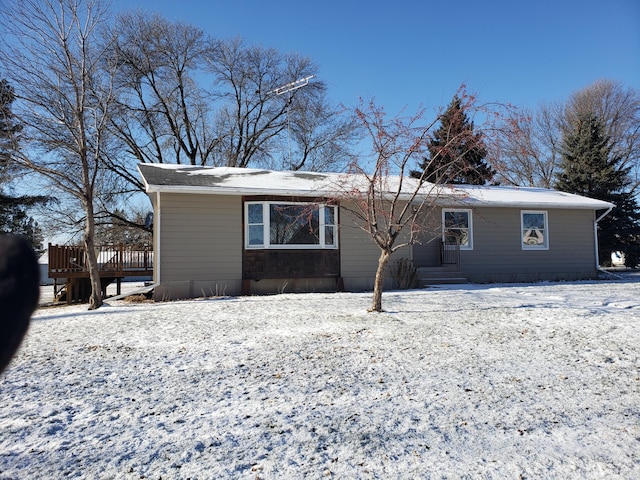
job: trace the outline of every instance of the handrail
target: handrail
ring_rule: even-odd
[[[460,244],[456,239],[455,243],[451,243],[441,240],[440,245],[440,255],[441,265],[459,265],[460,261]]]
[[[104,272],[122,274],[128,272],[152,271],[153,267],[153,250],[151,246],[136,247],[121,244],[100,245],[96,247],[96,253],[100,270]],[[56,274],[72,273],[76,274],[88,272],[86,253],[84,246],[66,245],[56,245],[48,244],[48,250],[49,266],[48,264],[49,275]]]

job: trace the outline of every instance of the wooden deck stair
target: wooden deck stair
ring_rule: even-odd
[[[55,288],[54,299],[55,302],[80,303],[88,301],[88,299],[91,293],[91,285],[89,277],[85,278],[72,278],[68,281],[60,285],[60,288]],[[104,297],[106,297],[106,293],[108,286],[119,279],[115,277],[101,277],[101,289]],[[120,295],[121,289],[118,283],[117,295]]]

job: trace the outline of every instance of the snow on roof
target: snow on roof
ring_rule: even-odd
[[[320,197],[346,197],[348,191],[365,191],[367,186],[365,176],[337,173],[299,172],[227,167],[213,167],[155,164],[140,164],[138,167],[145,183],[147,192],[224,194],[231,195],[270,195]],[[599,210],[613,207],[610,203],[564,192],[540,188],[505,186],[483,186],[461,185],[439,186],[427,184],[423,187],[424,193],[437,195],[440,203],[448,205],[472,207],[481,206],[535,208],[570,208]],[[416,188],[416,180],[405,177],[403,181],[403,194],[406,199]],[[389,192],[396,192],[400,177],[388,177],[386,184]]]
[[[451,188],[462,195],[466,204],[472,206],[503,206],[560,208],[601,209],[606,209],[615,206],[611,203],[561,191],[541,188],[508,186],[485,186],[457,185]]]
[[[340,182],[341,174],[329,173],[276,171],[244,168],[222,167],[208,167],[156,164],[140,164],[139,169],[147,186],[147,192],[160,191],[193,191],[199,193],[224,194],[261,194],[304,195],[334,194]]]

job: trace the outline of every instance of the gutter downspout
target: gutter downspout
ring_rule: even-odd
[[[610,206],[605,212],[595,219],[594,224],[594,239],[595,251],[596,271],[612,276],[618,279],[622,279],[622,277],[611,272],[605,270],[600,267],[599,259],[598,244],[598,222],[611,212],[614,207]]]
[[[160,235],[161,229],[161,211],[160,198],[161,196],[159,191],[156,191],[156,197],[157,211],[154,215],[154,239],[156,244],[154,250],[155,250],[154,255],[154,283],[158,286],[161,282],[161,247],[160,249],[161,241]]]

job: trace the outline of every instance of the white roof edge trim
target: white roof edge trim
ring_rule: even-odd
[[[303,197],[315,198],[322,197],[327,198],[344,199],[348,195],[343,195],[333,190],[319,190],[280,189],[268,188],[264,189],[240,187],[206,187],[180,186],[148,185],[145,193],[184,193],[214,195],[224,195],[247,196],[253,195]],[[407,200],[412,196],[409,194],[400,194],[400,200]],[[396,193],[388,193],[384,197],[389,200],[394,197]]]
[[[243,195],[266,195],[299,196],[323,196],[327,197],[336,196],[336,192],[332,191],[317,190],[311,191],[304,191],[293,189],[254,188],[232,187],[208,187],[178,186],[172,185],[168,186],[160,185],[147,185],[146,190],[147,193],[159,192],[160,193],[186,193],[199,194],[218,195],[231,194],[240,196]]]
[[[142,164],[137,164],[136,167],[145,187],[145,192],[147,193],[151,193],[150,186],[147,181],[146,178],[142,172],[140,168],[140,165]]]
[[[461,201],[454,197],[441,196],[442,199],[451,199],[445,204],[448,206],[453,206],[461,208],[516,208],[543,209],[547,208],[581,210],[600,210],[609,209],[616,206],[608,202],[600,201],[595,202],[602,202],[598,204],[570,203],[552,202],[518,201],[513,201],[508,203],[496,202]]]
[[[283,196],[344,198],[345,196],[331,190],[312,190],[261,188],[231,187],[206,187],[166,185],[150,185],[146,183],[146,193],[184,193],[214,195],[234,195],[238,196],[247,195]],[[517,201],[507,204],[499,202],[479,202],[474,199],[465,200],[458,195],[437,194],[435,203],[444,206],[464,208],[492,207],[499,208],[533,208],[540,209],[549,208],[560,209],[564,208],[586,210],[598,210],[605,209],[615,206],[608,202],[593,200],[601,203],[600,205],[576,203],[547,202]],[[411,194],[401,195],[401,200],[407,200]],[[395,195],[389,192],[389,198]]]

